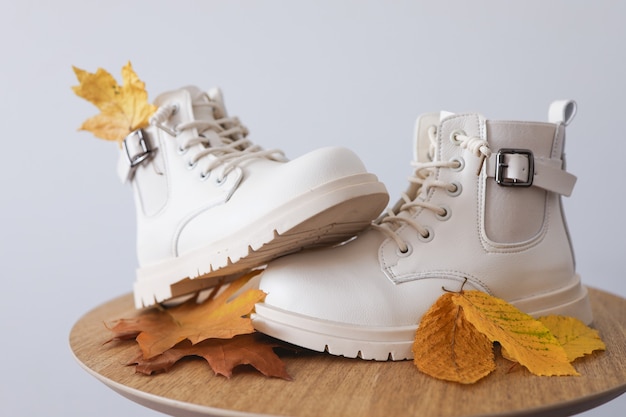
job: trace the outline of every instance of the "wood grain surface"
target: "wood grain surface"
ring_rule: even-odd
[[[574,365],[582,377],[535,377],[519,366],[511,370],[511,363],[499,358],[497,371],[475,384],[466,386],[437,380],[420,373],[411,361],[379,362],[343,358],[309,351],[284,356],[288,371],[294,378],[292,382],[268,378],[246,367],[237,368],[231,380],[215,375],[202,359],[184,359],[167,373],[150,376],[134,374],[134,367],[124,366],[136,352],[134,342],[118,342],[103,344],[111,335],[103,323],[136,315],[130,294],[114,299],[89,312],[76,323],[70,334],[70,347],[81,366],[117,392],[148,407],[173,415],[184,416],[216,415],[225,416],[273,415],[278,416],[355,416],[468,416],[491,415],[514,416],[562,416],[575,414],[607,402],[626,391],[626,300],[603,291],[589,289],[595,318],[594,327],[598,329],[608,349],[577,360]]]

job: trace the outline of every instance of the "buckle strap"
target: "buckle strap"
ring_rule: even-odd
[[[119,157],[117,171],[122,182],[124,183],[132,179],[136,167],[150,158],[153,150],[148,134],[141,128],[130,133],[122,142],[122,150]]]
[[[562,169],[562,163],[561,159],[536,158],[530,150],[522,149],[503,148],[489,158],[487,166],[487,173],[489,177],[493,177],[499,185],[513,187],[527,187],[534,186],[566,196],[571,196],[576,180],[575,176]]]

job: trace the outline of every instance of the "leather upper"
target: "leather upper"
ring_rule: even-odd
[[[265,304],[291,313],[328,321],[366,326],[399,326],[416,324],[421,316],[445,290],[476,289],[493,294],[512,303],[571,286],[575,279],[574,260],[558,193],[569,195],[576,178],[563,170],[564,122],[542,123],[489,121],[479,114],[445,114],[442,120],[430,114],[417,120],[413,155],[419,163],[429,159],[425,131],[431,123],[438,123],[435,152],[431,157],[436,161],[462,161],[462,168],[436,168],[430,181],[459,184],[461,192],[456,195],[441,187],[431,187],[419,197],[426,203],[445,208],[446,216],[438,216],[434,211],[420,207],[399,213],[428,228],[431,236],[424,238],[409,224],[396,225],[395,234],[409,246],[406,254],[400,251],[397,242],[374,228],[365,231],[352,241],[337,247],[305,252],[276,260],[270,264],[262,276],[260,288],[268,293]],[[500,185],[495,182],[495,155],[501,148],[529,151],[535,163],[534,185],[525,187]],[[459,130],[468,136],[486,141],[493,152],[484,162],[469,149],[463,148],[450,139]],[[513,152],[507,177],[523,176],[528,167]],[[412,183],[406,193],[414,196],[419,187]]]

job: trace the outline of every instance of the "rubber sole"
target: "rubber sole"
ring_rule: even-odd
[[[341,242],[355,235],[366,227],[383,211],[389,199],[385,186],[372,174],[360,174],[330,182],[308,192],[279,207],[251,224],[244,225],[226,238],[172,259],[138,269],[134,290],[135,304],[137,308],[145,307],[187,294],[212,287],[222,282],[230,280],[249,270],[263,265],[274,258],[298,251],[305,247],[321,246]]]
[[[256,313],[251,317],[256,330],[283,341],[319,352],[327,352],[333,355],[380,361],[413,359],[412,347],[418,325],[414,325],[390,327],[362,326],[317,319],[280,309],[264,303],[260,303],[255,306]],[[547,316],[552,314],[575,317],[589,325],[592,321],[591,308],[586,288],[581,285],[579,275],[571,286],[552,292],[534,296],[512,302],[517,307],[535,317]]]

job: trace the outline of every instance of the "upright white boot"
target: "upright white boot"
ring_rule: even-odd
[[[566,126],[575,114],[575,103],[571,101],[554,102],[550,109],[550,123],[491,121],[478,114],[430,114],[417,119],[414,171],[407,191],[396,205],[367,230],[348,243],[331,248],[307,251],[271,262],[260,278],[260,288],[268,294],[264,302],[257,305],[253,323],[257,330],[290,343],[337,355],[379,360],[412,358],[411,347],[420,318],[443,292],[442,287],[454,291],[472,289],[483,291],[504,299],[533,316],[558,314],[576,317],[589,324],[592,319],[587,293],[575,271],[574,258],[560,199],[571,194],[576,178],[565,171],[563,152]]]
[[[373,174],[368,173],[356,155],[344,148],[323,148],[288,162],[280,151],[263,149],[247,140],[247,131],[236,118],[228,118],[219,89],[204,93],[193,86],[160,95],[155,101],[158,108],[148,128],[133,132],[124,140],[118,168],[121,178],[132,183],[137,211],[137,244],[139,267],[134,288],[136,307],[146,306],[215,285],[223,276],[237,274],[263,264],[272,259],[311,245],[318,245],[345,240],[364,228],[381,213],[388,201],[386,190]]]

